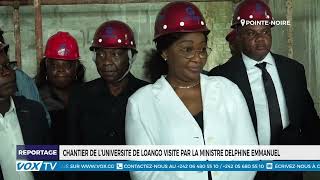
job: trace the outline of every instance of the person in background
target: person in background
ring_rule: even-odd
[[[47,177],[41,172],[20,172],[16,171],[16,145],[39,145],[48,143],[48,123],[43,106],[39,103],[35,101],[29,100],[22,96],[15,96],[16,88],[16,79],[15,72],[10,63],[5,48],[8,46],[0,41],[0,142],[1,146],[0,151],[0,180],[47,180]]]
[[[252,145],[257,144],[256,138],[246,103],[244,98],[237,86],[227,79],[220,77],[209,77],[201,73],[211,49],[207,45],[207,36],[209,32],[204,19],[200,11],[194,4],[184,1],[170,2],[160,10],[155,23],[154,41],[157,49],[151,52],[146,64],[147,72],[152,73],[149,77],[158,78],[154,84],[148,85],[140,89],[129,98],[126,115],[126,144],[131,145]],[[131,172],[131,180],[209,180],[213,179],[226,180],[252,180],[256,172],[163,172],[155,171],[153,172]]]
[[[314,106],[313,101],[308,91],[304,68],[303,65],[292,59],[270,52],[272,42],[271,25],[241,25],[241,20],[260,21],[270,22],[273,18],[270,9],[266,3],[261,0],[245,0],[239,4],[234,14],[232,27],[237,31],[237,40],[241,49],[241,54],[231,57],[229,61],[222,65],[214,68],[210,71],[210,75],[225,77],[237,84],[244,95],[247,103],[258,140],[260,145],[289,145],[320,144],[319,140],[320,121]],[[302,172],[258,172],[255,180],[281,180],[285,179],[296,180],[302,180],[303,176]]]
[[[239,49],[239,47],[236,40],[237,33],[235,29],[233,29],[233,30],[229,32],[225,38],[229,45],[231,55],[234,56],[241,53]]]
[[[94,54],[93,58],[97,69],[101,77],[92,81],[86,83],[75,91],[70,102],[68,134],[69,144],[88,145],[125,145],[124,125],[127,99],[137,90],[148,83],[134,77],[130,71],[134,58],[137,53],[133,32],[128,25],[120,21],[113,20],[105,22],[99,26],[95,33],[90,49]],[[78,180],[97,179],[117,179],[126,180],[130,179],[128,172],[89,172],[87,173],[76,173],[74,179]]]
[[[51,119],[49,114],[46,108],[41,100],[38,90],[35,83],[33,79],[26,74],[25,72],[20,69],[17,68],[16,61],[10,61],[10,66],[15,70],[16,76],[16,80],[17,90],[15,95],[18,96],[23,96],[27,98],[28,99],[33,100],[39,102],[43,105],[44,108],[46,113],[46,117],[48,120],[49,127],[51,124]],[[8,56],[9,46],[9,44],[6,44],[3,36],[3,32],[0,28],[0,42],[5,45],[4,46],[3,49],[7,56]]]
[[[52,122],[51,128],[52,144],[66,144],[66,132],[67,112],[69,101],[69,99],[72,89],[84,82],[84,73],[85,69],[79,60],[80,58],[78,44],[75,38],[67,32],[62,32],[60,31],[49,38],[45,48],[44,57],[40,63],[40,68],[39,72],[36,76],[36,82],[42,99],[50,114]]]

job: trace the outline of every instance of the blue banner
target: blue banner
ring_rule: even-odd
[[[16,167],[17,171],[320,171],[320,161],[16,161]]]
[[[59,145],[17,145],[16,152],[16,157],[17,159],[26,160],[59,160]]]

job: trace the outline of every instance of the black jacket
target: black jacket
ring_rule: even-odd
[[[16,111],[22,134],[25,146],[26,145],[35,145],[48,144],[48,128],[49,130],[48,124],[48,120],[46,119],[46,115],[42,105],[40,103],[30,100],[29,100],[22,96],[16,96],[12,98],[15,104],[16,110]],[[48,177],[45,173],[37,172],[33,172],[35,180],[46,180]],[[0,180],[3,180],[2,172],[0,167]]]
[[[76,90],[71,97],[68,115],[68,126],[67,130],[68,134],[68,144],[93,145],[125,145],[125,119],[127,99],[138,89],[148,83],[134,77],[133,75],[129,74],[129,79],[127,87],[124,92],[117,96],[112,96],[108,90],[107,85],[103,79],[101,78],[86,83]],[[86,179],[129,179],[129,173],[105,172],[94,172],[92,173],[79,173],[77,179]]]
[[[67,116],[68,116],[67,112],[67,108],[64,103],[63,99],[54,92],[49,84],[45,84],[39,88],[39,93],[41,97],[43,102],[47,108],[49,112],[51,119],[51,125],[50,129],[51,139],[51,144],[55,144],[60,145],[66,144],[66,132],[67,132],[66,128]],[[77,83],[71,88],[75,89],[81,85]]]
[[[308,91],[307,86],[304,67],[296,61],[283,56],[271,53],[275,61],[284,93],[286,103],[288,111],[289,120],[290,124],[287,128],[283,129],[282,133],[278,140],[280,145],[292,145],[315,144],[320,144],[320,138],[318,138],[318,132],[320,128],[320,121],[314,106],[313,101]],[[257,133],[257,118],[252,94],[245,65],[240,54],[239,56],[234,56],[224,64],[213,68],[208,75],[221,76],[225,77],[238,85],[246,100],[250,113],[254,127]],[[288,179],[293,180],[302,178],[302,173],[291,173],[291,177],[289,173],[276,173],[272,176],[272,180]],[[268,179],[265,176],[258,179]],[[267,174],[269,173],[257,173],[259,174]]]

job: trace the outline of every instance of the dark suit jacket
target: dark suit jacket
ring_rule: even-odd
[[[108,90],[107,85],[103,79],[99,78],[84,84],[73,92],[70,101],[68,112],[68,125],[67,129],[68,139],[67,143],[70,144],[93,145],[125,145],[125,119],[126,107],[128,99],[136,90],[147,84],[147,82],[137,79],[131,74],[129,74],[129,79],[127,87],[122,93],[117,96],[113,96]],[[66,179],[71,180],[111,179],[130,180],[129,173],[125,172],[78,172],[76,173],[66,173]]]
[[[314,106],[313,101],[308,91],[307,86],[304,67],[296,61],[283,56],[271,53],[274,58],[284,93],[287,107],[290,124],[287,128],[283,129],[282,133],[278,140],[278,145],[292,145],[315,144],[320,144],[320,140],[318,131],[320,130],[320,121]],[[209,75],[221,76],[225,77],[238,85],[246,100],[250,113],[254,127],[257,133],[257,118],[252,94],[245,65],[241,56],[242,55],[231,57],[229,61],[222,65],[213,68],[209,73]],[[292,180],[302,178],[301,173],[297,173],[298,175],[293,177],[289,176],[285,176],[289,174],[288,173],[284,176],[278,173],[274,173],[278,175],[272,176],[272,179],[288,179]],[[261,179],[269,179],[267,178],[258,178]],[[258,175],[263,173],[258,173]]]
[[[40,103],[30,100],[29,100],[22,96],[16,96],[12,98],[15,104],[16,110],[16,111],[22,134],[24,142],[25,145],[40,144],[48,144],[48,120],[46,119],[46,115],[42,105]],[[47,176],[44,175],[44,173],[39,173],[35,172],[34,175],[35,180],[46,180]],[[0,167],[0,180],[3,180],[2,172]]]

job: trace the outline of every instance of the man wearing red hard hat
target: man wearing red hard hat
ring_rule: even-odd
[[[136,78],[130,73],[130,69],[137,51],[133,32],[128,25],[120,21],[113,20],[105,22],[99,26],[95,33],[90,50],[93,51],[93,59],[96,65],[97,70],[101,77],[92,81],[86,83],[75,92],[70,103],[68,137],[69,144],[94,145],[125,145],[125,139],[124,126],[125,121],[126,107],[128,98],[139,88],[147,84],[146,82]],[[79,180],[96,179],[113,179],[130,180],[129,173],[125,172],[89,172],[87,173],[77,173],[75,179]]]
[[[238,85],[245,97],[256,133],[260,145],[285,145],[320,144],[318,136],[318,132],[320,128],[319,122],[319,118],[315,109],[313,101],[308,91],[304,69],[303,65],[292,59],[270,52],[272,41],[272,37],[271,32],[273,17],[270,9],[266,3],[260,0],[245,0],[238,5],[234,13],[232,26],[237,32],[237,40],[242,54],[234,56],[226,63],[211,70],[209,74],[223,76],[229,79]],[[296,172],[275,172],[265,173],[261,172],[257,174],[256,179],[267,180],[282,179],[299,180],[303,178],[302,173]]]

